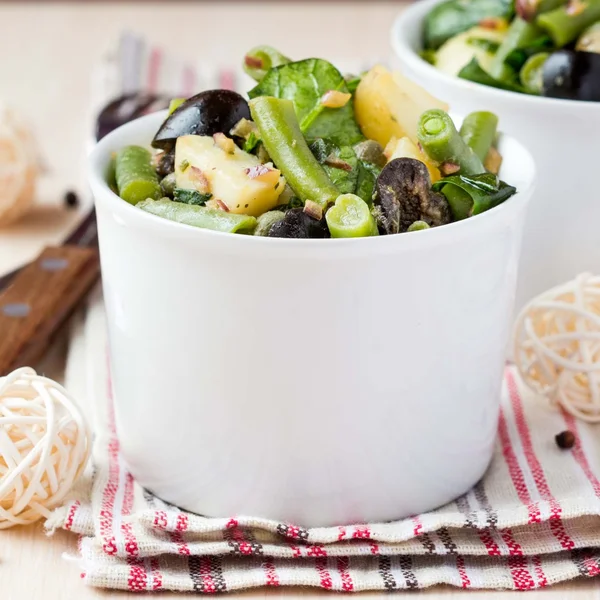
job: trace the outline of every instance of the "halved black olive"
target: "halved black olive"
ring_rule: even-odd
[[[566,50],[560,50],[551,54],[544,63],[543,72],[543,95],[555,98],[590,101],[600,101],[600,53]]]
[[[184,135],[212,135],[219,132],[228,135],[230,130],[243,118],[251,119],[248,103],[241,95],[233,91],[219,89],[204,91],[188,99],[171,114],[160,127],[152,142],[153,147],[170,151],[174,146],[177,138]]]
[[[383,168],[376,181],[374,202],[376,219],[381,233],[388,234],[393,234],[406,231],[416,221],[422,221],[431,226],[435,226],[449,223],[451,219],[450,209],[447,200],[442,194],[432,191],[430,177],[426,166],[418,160],[407,158],[399,158],[391,161]]]
[[[286,211],[284,218],[272,225],[268,233],[268,237],[295,238],[329,238],[330,234],[324,217],[319,220],[317,220],[303,212],[303,208],[297,208]]]

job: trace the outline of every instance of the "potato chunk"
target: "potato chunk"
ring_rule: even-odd
[[[382,66],[376,65],[362,79],[356,90],[354,106],[356,118],[363,133],[367,138],[375,140],[385,147],[392,137],[401,138],[406,136],[416,144],[417,140],[417,126],[420,115],[425,111],[433,108],[448,109],[447,104],[438,100],[417,84],[398,73],[391,73]]]
[[[263,165],[256,156],[245,152],[234,145],[231,152],[226,151],[209,136],[188,135],[177,138],[175,154],[175,172],[177,188],[194,189],[202,193],[211,193],[214,200],[219,200],[227,206],[229,212],[258,216],[277,205],[279,197],[285,186],[285,181],[280,172],[270,163]]]

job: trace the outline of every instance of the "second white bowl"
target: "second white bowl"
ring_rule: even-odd
[[[544,290],[571,278],[581,271],[600,272],[600,236],[597,229],[600,219],[600,193],[595,175],[598,168],[598,137],[600,133],[600,103],[572,101],[532,96],[505,91],[470,82],[441,72],[420,57],[424,17],[440,0],[422,0],[413,4],[399,15],[392,28],[391,39],[395,53],[405,74],[420,83],[436,96],[450,104],[452,110],[463,115],[476,110],[488,110],[496,113],[500,120],[500,130],[516,137],[532,151],[538,170],[538,181],[528,214],[523,241],[517,297],[517,308]]]

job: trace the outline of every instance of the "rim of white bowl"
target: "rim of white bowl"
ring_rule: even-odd
[[[532,95],[495,88],[447,74],[437,69],[420,56],[414,47],[410,45],[404,32],[410,30],[422,31],[422,24],[425,17],[432,8],[446,0],[419,0],[406,8],[397,16],[391,29],[390,42],[398,59],[407,63],[416,71],[422,71],[443,81],[447,84],[480,94],[494,96],[517,102],[522,102],[526,104],[552,106],[558,109],[574,109],[590,111],[600,110],[600,102],[577,100],[572,100]]]
[[[159,125],[169,112],[165,110],[140,117],[117,128],[99,141],[88,156],[88,179],[94,198],[95,204],[102,203],[119,213],[120,218],[129,220],[151,228],[159,228],[168,233],[202,237],[212,237],[215,241],[219,240],[258,245],[262,244],[318,250],[326,248],[330,251],[361,247],[364,251],[369,245],[371,250],[388,250],[399,244],[413,244],[418,240],[426,245],[429,238],[432,244],[444,241],[444,236],[449,236],[454,239],[460,239],[460,232],[477,227],[490,226],[492,221],[502,215],[508,217],[509,212],[516,208],[516,203],[522,203],[525,209],[534,191],[537,173],[534,160],[528,149],[512,136],[501,134],[508,143],[516,146],[521,153],[525,164],[527,175],[513,196],[498,206],[472,217],[429,229],[399,234],[357,238],[317,239],[271,238],[214,231],[172,221],[139,209],[122,199],[112,191],[106,180],[106,170],[113,152],[131,142],[116,144],[115,139],[136,137],[136,133],[147,131],[147,147]],[[103,200],[97,200],[101,194]]]

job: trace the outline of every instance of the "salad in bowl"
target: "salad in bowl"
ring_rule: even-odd
[[[246,98],[232,90],[206,90],[186,99],[173,99],[168,115],[146,147],[131,145],[118,149],[107,178],[114,191],[124,200],[151,214],[187,225],[229,233],[282,238],[351,238],[398,234],[441,226],[490,210],[514,194],[517,189],[498,177],[502,158],[497,148],[498,118],[490,112],[478,111],[467,116],[458,129],[447,111],[448,106],[405,77],[377,65],[361,76],[343,75],[330,61],[314,58],[292,61],[271,47],[263,46],[251,50],[244,58],[244,70],[257,81]]]

